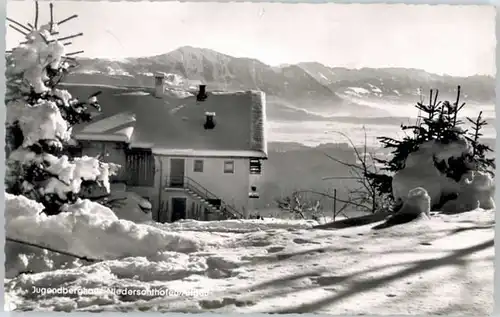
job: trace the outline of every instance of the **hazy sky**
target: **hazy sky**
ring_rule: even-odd
[[[85,49],[85,56],[96,57],[119,58],[161,54],[186,45],[208,48],[234,56],[255,58],[271,65],[312,61],[317,61],[330,66],[340,66],[352,68],[367,67],[397,67],[420,68],[432,72],[463,76],[495,73],[495,9],[491,6],[399,5],[321,4],[222,3],[140,2],[107,2],[55,1],[55,19],[59,20],[76,13],[80,17],[62,25],[61,35],[83,32],[84,36],[74,40],[75,45],[70,46],[72,50]],[[34,3],[30,1],[8,1],[7,15],[23,23],[34,22]],[[12,48],[23,36],[9,28],[7,32],[7,48]],[[40,2],[40,21],[47,21],[49,13],[48,3]]]

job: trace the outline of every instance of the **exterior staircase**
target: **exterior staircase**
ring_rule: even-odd
[[[244,215],[235,208],[229,205],[216,195],[211,192],[203,186],[192,179],[185,176],[183,177],[170,177],[169,183],[171,188],[182,188],[188,194],[199,202],[203,204],[210,214],[220,215],[225,219],[243,219]]]

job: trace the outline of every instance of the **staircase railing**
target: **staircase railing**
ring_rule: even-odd
[[[192,191],[201,197],[206,200],[220,200],[221,204],[219,208],[221,212],[227,216],[231,216],[235,218],[244,218],[244,215],[235,208],[229,204],[225,203],[223,199],[211,192],[205,187],[194,180],[186,176],[182,176],[176,177],[177,176],[168,177],[168,183],[167,183],[170,188],[186,188]]]

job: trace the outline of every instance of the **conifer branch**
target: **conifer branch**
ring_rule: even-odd
[[[10,27],[15,30],[24,35],[25,36],[26,36],[29,34],[21,30],[15,26],[11,24],[9,24],[9,28]]]
[[[35,16],[34,25],[34,29],[37,29],[38,27],[39,10],[39,5],[38,1],[35,1]]]
[[[78,51],[72,52],[71,53],[67,53],[66,56],[70,56],[80,54],[85,52],[82,50]]]
[[[56,41],[62,41],[74,38],[81,36],[83,36],[83,33],[78,33],[76,34],[75,34],[68,36],[56,39],[58,40]]]
[[[28,32],[31,32],[31,29],[20,23],[12,19],[7,17],[6,20],[24,29]]]
[[[53,3],[51,3],[49,4],[50,12],[50,33],[54,32],[53,31],[54,20],[52,19],[54,18],[53,13]]]
[[[62,24],[67,22],[73,19],[78,17],[78,15],[74,14],[76,15],[73,15],[58,22],[57,21],[57,25],[62,25]]]

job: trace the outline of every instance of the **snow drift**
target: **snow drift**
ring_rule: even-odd
[[[223,233],[236,233],[241,234],[286,228],[305,229],[310,228],[316,223],[312,221],[289,221],[276,219],[240,221],[234,220],[207,222],[188,220],[164,224],[151,221],[151,213],[146,213],[140,208],[149,209],[152,205],[135,193],[115,191],[110,197],[117,198],[125,198],[124,203],[113,210],[88,200],[80,200],[76,204],[67,206],[65,212],[52,216],[42,213],[43,205],[23,196],[17,196],[6,193],[6,209],[5,213],[7,237],[30,243],[46,246],[56,250],[94,259],[115,259],[130,256],[156,256],[164,252],[190,253],[198,250],[207,245],[218,245],[221,241],[213,235],[219,233],[224,241]],[[63,268],[67,269],[89,264],[87,262],[65,255],[14,242],[7,242],[5,251],[6,255],[6,276],[11,278],[24,271],[41,272]]]
[[[478,210],[457,215],[438,215],[426,220],[377,231],[371,230],[373,224],[337,230],[308,230],[305,221],[300,228],[299,222],[273,221],[256,222],[248,220],[232,221],[232,227],[223,231],[225,222],[188,222],[164,225],[163,230],[175,229],[180,236],[191,237],[195,229],[197,239],[219,243],[206,245],[191,254],[163,250],[148,256],[133,256],[117,260],[110,260],[80,267],[66,268],[35,274],[22,274],[5,282],[7,309],[47,311],[126,311],[248,313],[297,313],[312,312],[320,314],[370,314],[489,315],[493,309],[494,235],[494,213]],[[41,294],[33,292],[33,288],[43,288],[87,290],[82,294],[61,295],[56,293]],[[109,288],[117,290],[140,291],[134,295],[112,292],[101,292]],[[28,203],[23,199],[10,197],[11,202]],[[174,291],[165,295],[155,294],[156,290]],[[132,243],[131,250],[138,244]]]
[[[111,259],[127,257],[131,255],[140,256],[155,255],[159,251],[192,252],[197,250],[202,242],[178,233],[172,233],[150,226],[136,223],[118,218],[112,210],[101,205],[87,200],[80,200],[75,204],[67,206],[66,211],[52,217],[42,213],[43,205],[28,199],[23,196],[16,196],[6,193],[6,207],[5,212],[7,237],[27,242],[49,246],[54,249],[96,259]],[[18,260],[7,259],[11,260],[9,270],[13,267]],[[27,267],[23,269],[31,269]]]

